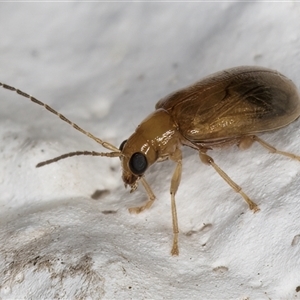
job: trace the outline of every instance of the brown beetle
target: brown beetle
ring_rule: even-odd
[[[243,66],[226,70],[213,74],[190,86],[180,90],[160,100],[156,105],[156,110],[145,119],[141,123],[130,137],[121,144],[119,148],[96,137],[78,126],[50,107],[31,96],[13,87],[0,83],[4,88],[15,91],[19,94],[44,107],[81,132],[96,141],[111,152],[78,151],[65,154],[38,164],[38,167],[69,157],[77,155],[85,155],[115,157],[120,157],[123,173],[122,177],[125,184],[130,186],[132,191],[136,190],[140,180],[148,195],[148,200],[143,206],[129,209],[131,213],[138,213],[150,207],[156,198],[145,179],[144,174],[149,167],[156,162],[170,159],[177,163],[172,177],[170,189],[173,227],[173,243],[171,254],[178,255],[178,226],[175,197],[180,182],[182,169],[182,160],[181,145],[188,146],[198,151],[201,161],[206,164],[211,165],[224,180],[238,193],[244,198],[250,209],[255,212],[260,209],[225,172],[207,155],[207,151],[213,148],[232,144],[236,144],[242,149],[248,148],[256,141],[271,152],[283,155],[300,161],[300,156],[278,150],[255,135],[259,133],[274,130],[286,126],[300,116],[300,95],[294,83],[279,72],[259,67],[247,67]]]

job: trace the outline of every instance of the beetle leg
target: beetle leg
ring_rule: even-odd
[[[173,243],[171,252],[172,256],[179,255],[178,242],[178,235],[179,231],[178,224],[177,212],[175,199],[175,195],[178,189],[181,180],[182,168],[182,158],[181,151],[177,148],[176,150],[170,158],[171,159],[176,162],[177,162],[177,164],[172,177],[171,182],[170,190],[171,198],[172,221],[173,229]]]
[[[274,153],[289,157],[296,160],[300,161],[300,156],[298,156],[294,154],[291,153],[278,150],[274,147],[271,145],[267,143],[263,140],[256,136],[252,136],[253,140],[256,141],[265,148],[269,150],[272,153]]]
[[[214,160],[209,156],[206,153],[199,151],[200,158],[202,162],[208,165],[211,165],[222,178],[230,185],[233,190],[241,195],[247,203],[250,209],[254,211],[255,212],[259,211],[259,208],[256,203],[253,202],[242,190],[242,188],[233,181],[217,164],[215,164]]]
[[[151,207],[156,198],[152,190],[147,182],[144,177],[141,177],[140,180],[142,183],[145,189],[148,196],[148,200],[145,205],[144,205],[140,207],[135,207],[129,208],[129,212],[131,213],[135,213],[137,214]]]

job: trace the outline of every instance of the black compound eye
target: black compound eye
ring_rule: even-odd
[[[120,144],[119,149],[121,151],[122,151],[126,142],[128,141],[126,140],[125,140]]]
[[[133,154],[130,159],[129,164],[130,169],[134,174],[139,175],[143,174],[147,168],[148,164],[146,157],[144,154],[137,152]]]

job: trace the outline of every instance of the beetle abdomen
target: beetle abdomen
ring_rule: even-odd
[[[237,137],[244,135],[276,129],[287,125],[296,119],[300,114],[300,97],[297,89],[293,82],[278,72],[264,68],[258,67],[239,67],[226,70],[213,74],[186,88],[178,91],[166,97],[158,102],[155,109],[162,108],[169,111],[183,136],[190,141],[205,141]]]

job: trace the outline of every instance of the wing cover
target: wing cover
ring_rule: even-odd
[[[222,71],[209,76],[189,87],[180,90],[160,100],[156,105],[156,109],[165,109],[171,114],[181,133],[187,139],[195,142],[210,141],[232,138],[264,131],[273,130],[284,126],[295,120],[300,114],[300,96],[294,83],[279,72],[259,67],[239,67]]]

